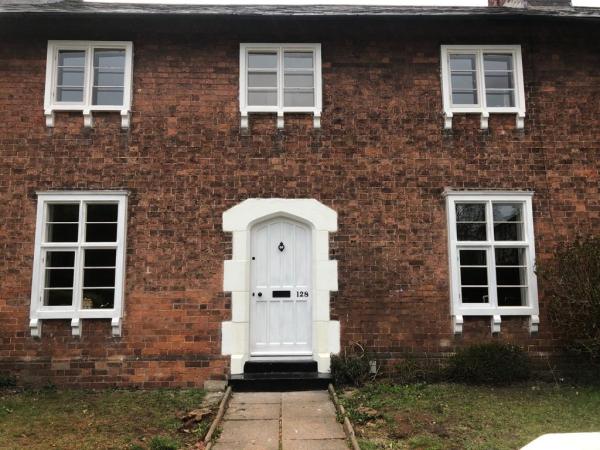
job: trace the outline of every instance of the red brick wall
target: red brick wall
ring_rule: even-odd
[[[220,323],[230,319],[230,298],[222,292],[222,261],[231,257],[230,235],[221,232],[221,212],[249,197],[316,198],[339,212],[339,232],[332,235],[331,254],[339,263],[339,292],[332,298],[332,316],[341,322],[343,346],[358,340],[391,364],[406,352],[446,352],[466,344],[491,339],[488,319],[466,319],[463,337],[454,338],[450,328],[444,188],[533,189],[537,256],[544,259],[557,243],[600,228],[599,170],[600,166],[600,56],[596,48],[600,33],[594,24],[558,22],[417,21],[302,21],[196,20],[136,21],[136,33],[130,21],[113,20],[111,30],[88,19],[79,25],[38,22],[1,24],[0,60],[0,372],[16,372],[24,382],[101,387],[113,385],[166,386],[198,385],[207,379],[227,376],[228,358],[220,356]],[[42,339],[30,338],[28,328],[37,189],[125,189],[130,190],[125,307],[123,338],[111,338],[109,321],[83,321],[82,338],[71,337],[68,321],[44,321]],[[96,115],[94,130],[84,129],[81,113],[57,113],[55,129],[45,128],[43,115],[46,39],[134,40],[133,126],[122,132],[118,114]],[[284,131],[276,131],[274,116],[251,116],[251,132],[240,133],[238,103],[238,54],[240,41],[321,42],[323,47],[324,108],[321,130],[314,130],[309,116],[287,116]],[[479,130],[479,116],[455,116],[453,132],[442,131],[439,49],[440,43],[522,43],[528,111],[524,131],[514,129],[514,116],[491,116],[489,131]],[[516,342],[537,353],[556,349],[541,285],[541,320],[539,336],[529,337],[525,318],[504,318],[499,339]]]

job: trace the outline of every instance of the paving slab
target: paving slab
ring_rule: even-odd
[[[296,392],[287,392],[281,393],[283,403],[295,403],[304,402],[329,401],[330,399],[328,391],[298,391]]]
[[[331,417],[282,419],[282,436],[283,440],[311,440],[345,438],[345,434],[341,425],[337,421],[334,415]]]
[[[218,440],[219,443],[227,443],[260,444],[268,448],[273,448],[278,449],[279,445],[279,420],[225,420],[222,424],[222,430]]]
[[[227,420],[251,420],[270,419],[279,420],[281,412],[281,405],[278,403],[236,403],[230,405],[227,414]]]
[[[283,419],[305,418],[336,417],[336,411],[332,401],[328,399],[325,401],[303,402],[294,403],[288,402],[283,404],[282,415]]]
[[[345,439],[326,439],[322,440],[283,440],[283,450],[348,450],[348,445]]]
[[[279,446],[277,442],[275,446],[270,445],[266,445],[261,443],[220,443],[220,442],[211,447],[214,450],[279,450]]]
[[[239,393],[233,393],[232,400],[231,398],[230,404],[247,403],[272,403],[281,404],[281,393],[277,392],[241,392]]]

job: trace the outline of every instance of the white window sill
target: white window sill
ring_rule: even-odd
[[[29,328],[32,337],[41,338],[42,329],[42,320],[71,320],[71,328],[73,336],[81,336],[81,319],[111,319],[112,337],[120,337],[122,333],[122,319],[116,310],[75,310],[67,311],[63,310],[59,311],[43,310],[39,310],[30,320]]]
[[[121,117],[121,127],[127,130],[130,126],[131,110],[121,106],[97,106],[87,107],[75,105],[52,105],[44,110],[44,113],[46,121],[46,126],[51,128],[54,127],[55,119],[55,112],[59,111],[74,111],[76,112],[81,111],[84,119],[84,127],[89,128],[93,128],[93,112],[119,112]]]
[[[286,108],[282,109],[256,108],[249,108],[241,111],[241,129],[249,129],[249,114],[276,114],[277,118],[277,129],[284,129],[284,114],[313,114],[313,127],[317,129],[321,128],[321,110],[313,108]]]
[[[467,108],[465,109],[460,109],[444,110],[444,129],[449,130],[453,129],[453,117],[457,114],[478,114],[481,116],[480,127],[482,129],[489,129],[489,118],[490,114],[516,114],[516,129],[524,129],[525,111],[512,108],[490,109],[485,110],[472,108]]]

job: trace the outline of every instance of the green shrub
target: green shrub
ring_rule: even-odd
[[[444,379],[445,375],[439,360],[432,359],[426,355],[422,358],[417,358],[412,355],[409,355],[402,361],[395,366],[394,379],[398,384],[409,384],[427,382],[427,383],[438,382]]]
[[[149,447],[150,450],[178,450],[179,446],[177,442],[173,439],[169,437],[161,436],[156,436],[151,439]]]
[[[600,360],[600,237],[587,237],[563,246],[556,250],[551,260],[540,265],[537,269],[537,273],[543,281],[543,287],[549,301],[549,308],[551,321],[561,340],[565,350],[572,354],[579,354],[592,360]]]
[[[519,347],[510,344],[492,343],[476,345],[459,350],[449,360],[448,375],[451,380],[469,384],[496,385],[507,385],[512,383],[526,380],[530,377],[531,367],[529,359],[525,352]]]
[[[0,374],[0,389],[5,388],[11,388],[16,387],[17,383],[16,377],[9,375]]]
[[[374,378],[375,375],[371,374],[370,358],[360,344],[353,344],[349,349],[345,349],[340,355],[331,355],[331,372],[333,381],[336,386],[340,386],[351,385],[359,387],[369,380]]]

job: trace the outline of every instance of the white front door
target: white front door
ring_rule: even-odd
[[[312,320],[311,307],[312,299],[311,276],[311,229],[305,225],[288,219],[279,218],[256,225],[252,230],[251,253],[251,289],[250,293],[251,309],[250,323],[251,345],[251,355],[256,356],[274,356],[311,355],[311,326]]]

